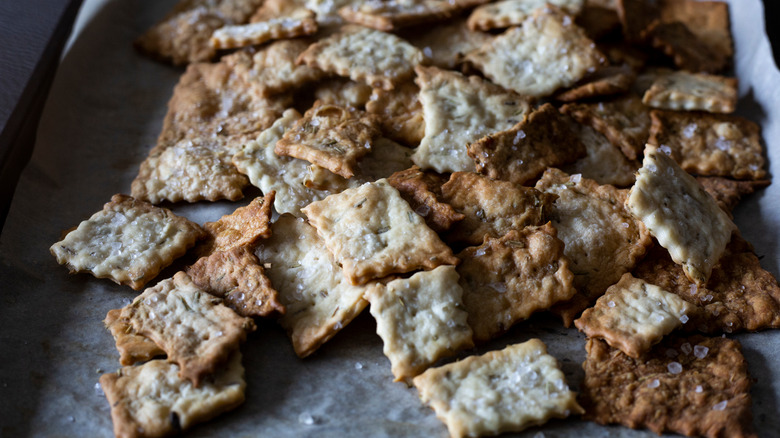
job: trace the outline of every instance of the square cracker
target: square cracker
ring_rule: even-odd
[[[239,25],[228,25],[215,30],[210,39],[210,44],[216,49],[232,49],[262,44],[268,41],[292,38],[310,35],[316,32],[318,28],[314,12],[305,9],[301,9],[289,16],[276,18]]]
[[[530,109],[529,99],[475,76],[468,77],[453,71],[442,70],[435,67],[418,67],[416,81],[420,88],[420,100],[422,104],[425,127],[425,134],[413,157],[414,162],[423,169],[433,169],[440,173],[474,170],[474,164],[467,154],[467,145],[486,135],[507,129],[519,122]]]
[[[632,188],[626,203],[632,214],[643,222],[657,240],[660,245],[667,249],[675,262],[681,264],[687,276],[698,285],[706,285],[713,268],[723,253],[736,227],[729,217],[706,192],[696,180],[686,172],[670,157],[656,149],[648,148],[645,152],[642,168],[639,169],[636,183]]]
[[[557,169],[548,169],[536,185],[538,190],[559,196],[554,202],[551,215],[553,224],[558,232],[558,236],[565,244],[564,254],[569,258],[571,269],[575,276],[574,283],[578,293],[573,300],[560,306],[556,310],[563,318],[566,325],[570,325],[574,318],[593,301],[604,293],[608,287],[618,282],[621,276],[632,269],[644,255],[652,240],[649,232],[642,222],[634,218],[624,203],[629,190],[622,190],[609,185],[600,185],[594,181],[575,175],[570,176]]]
[[[683,169],[693,174],[757,180],[762,179],[766,176],[764,150],[761,144],[760,127],[756,123],[738,116],[693,112],[685,112],[653,110],[651,114],[652,124],[648,143],[658,146],[673,157]]]
[[[725,211],[730,213],[741,200],[742,196],[752,194],[756,189],[765,187],[770,184],[770,180],[746,181],[737,181],[720,177],[696,177],[696,179],[702,186],[715,200],[718,205]]]
[[[697,110],[719,113],[732,113],[736,109],[737,99],[737,79],[705,74],[677,71],[658,77],[644,95],[642,101],[645,105],[655,108],[673,110],[684,110],[688,111]]]
[[[755,437],[752,424],[750,388],[751,380],[748,374],[748,365],[744,358],[738,341],[721,337],[711,338],[693,336],[688,338],[673,338],[663,342],[648,353],[637,359],[628,356],[599,339],[590,339],[586,345],[587,357],[583,365],[585,375],[580,400],[585,410],[584,418],[603,424],[617,423],[633,428],[647,428],[658,434],[670,432],[691,436],[722,437]],[[669,351],[684,352],[671,357]]]
[[[337,261],[342,265],[344,275],[354,284],[360,284],[395,273],[404,273],[419,269],[432,269],[443,264],[457,264],[458,260],[452,252],[412,209],[394,188],[383,178],[315,202],[302,209]]]
[[[119,284],[126,284],[136,290],[140,289],[163,269],[187,251],[203,234],[203,230],[196,224],[165,209],[137,200],[125,195],[119,194],[112,196],[111,202],[105,204],[103,210],[94,214],[49,249],[59,263],[67,265],[71,272],[89,272],[98,278],[108,278]]]
[[[223,299],[223,303],[241,316],[250,317],[263,317],[285,313],[285,308],[278,298],[278,293],[273,287],[258,259],[247,246],[242,246],[229,250],[213,252],[210,256],[201,258],[186,270],[195,285],[206,292]]]
[[[370,304],[370,311],[377,323],[377,332],[384,342],[383,352],[390,360],[395,380],[411,383],[411,379],[435,363],[443,357],[451,355],[460,350],[473,347],[472,332],[467,322],[467,314],[463,307],[462,300],[463,291],[458,283],[458,274],[454,266],[440,266],[431,271],[421,271],[406,279],[397,279],[372,289],[365,295]]]
[[[455,223],[464,219],[465,215],[454,210],[452,206],[442,201],[441,187],[446,181],[443,176],[430,172],[425,172],[415,165],[410,168],[397,172],[388,177],[388,183],[396,189],[416,213],[425,218],[426,224],[433,230],[438,233],[446,231]]]
[[[461,278],[464,306],[468,314],[468,322],[474,332],[474,341],[487,341],[505,332],[518,321],[529,318],[535,312],[548,309],[556,303],[570,299],[576,292],[573,286],[573,276],[568,259],[564,255],[564,243],[556,237],[556,229],[548,222],[542,227],[529,226],[519,230],[511,230],[499,239],[486,237],[482,245],[466,249],[458,255],[462,262],[457,268]]]
[[[120,364],[126,366],[141,362],[146,362],[158,356],[164,356],[165,352],[150,339],[136,333],[128,319],[120,317],[121,309],[113,309],[108,312],[105,318],[104,323],[106,327],[111,333],[115,340],[116,347],[120,355]]]
[[[162,360],[154,360],[139,366],[126,366],[114,373],[103,374],[100,378],[100,385],[110,405],[114,436],[124,438],[165,436],[178,433],[198,423],[204,422],[222,413],[233,409],[243,403],[246,386],[240,352],[235,351],[229,361],[210,378],[198,387],[194,387],[190,381],[180,378],[178,365]]]
[[[203,291],[197,287],[186,273],[180,271],[174,277],[160,282],[154,287],[147,289],[121,310],[120,318],[129,320],[136,332],[151,339],[167,353],[169,361],[179,365],[181,378],[190,380],[197,387],[223,364],[245,338],[247,334],[256,328],[252,319],[241,317],[232,310],[222,304],[222,300]]]
[[[363,298],[364,294],[375,285],[354,286],[342,275],[341,269],[327,249],[315,229],[302,219],[284,213],[272,226],[273,235],[256,249],[256,255],[267,266],[266,273],[279,294],[279,298],[288,311],[279,318],[279,323],[290,335],[295,353],[302,358],[311,354],[353,320],[369,304]]]
[[[261,239],[269,237],[271,232],[270,227],[270,221],[272,213],[271,208],[275,198],[275,192],[270,191],[263,197],[257,197],[246,206],[237,208],[233,213],[223,216],[215,222],[207,222],[203,226],[208,235],[208,239],[204,253],[208,254],[220,251],[226,251],[241,247],[252,247]]]
[[[585,155],[585,147],[571,129],[569,120],[550,104],[547,103],[527,114],[520,123],[507,130],[488,135],[468,146],[468,154],[474,161],[477,172],[493,179],[507,181],[517,184],[524,184],[536,177],[549,167],[559,167],[572,162]]]
[[[629,159],[601,133],[595,131],[592,127],[573,122],[571,128],[585,146],[586,156],[560,169],[571,175],[580,174],[584,177],[593,180],[602,185],[609,184],[619,187],[626,187],[632,185],[635,180],[635,172],[639,167],[639,163]]]
[[[417,0],[413,1],[394,1],[354,2],[350,5],[339,9],[339,15],[347,21],[387,32],[394,31],[400,28],[424,23],[444,21],[458,14],[462,11],[487,2],[491,0]]]
[[[394,140],[410,146],[418,146],[424,136],[425,124],[422,111],[422,106],[419,98],[420,88],[411,81],[396,86],[394,90],[389,91],[379,88],[373,89],[370,99],[365,103],[366,112],[377,115],[384,135]]]
[[[495,435],[505,432],[516,432],[535,425],[541,425],[553,418],[564,418],[573,413],[583,413],[582,408],[577,404],[575,394],[569,389],[554,357],[548,354],[545,346],[539,339],[532,339],[524,343],[509,346],[499,351],[492,351],[480,356],[471,356],[463,360],[440,367],[430,369],[413,379],[422,401],[433,408],[438,418],[446,424],[451,437]]]
[[[646,33],[651,45],[671,57],[675,65],[681,69],[693,72],[702,72],[715,73],[724,69],[728,63],[728,58],[722,53],[718,52],[701,41],[683,22],[656,22],[647,29]]]
[[[621,277],[619,282],[607,289],[606,293],[598,299],[594,307],[585,310],[580,318],[574,321],[575,326],[589,338],[602,338],[611,346],[620,350],[631,357],[637,358],[648,351],[666,335],[683,325],[683,321],[689,321],[688,315],[695,307],[673,293],[634,277],[629,272]]]
[[[441,187],[441,199],[452,206],[455,210],[465,216],[463,220],[454,224],[446,235],[448,241],[463,242],[472,245],[480,245],[486,236],[499,238],[511,230],[519,230],[528,225],[543,225],[548,219],[555,196],[542,193],[535,189],[504,181],[499,181],[471,172],[456,172],[451,175],[449,181]]]
[[[584,0],[503,0],[484,5],[478,7],[471,12],[468,19],[468,27],[473,31],[487,31],[521,25],[537,9],[545,7],[549,4],[559,8],[565,13],[575,16],[580,12],[585,2]]]
[[[595,47],[594,43],[585,35],[584,31],[574,24],[573,19],[556,8],[551,6],[538,9],[519,27],[513,27],[484,45],[479,49],[468,54],[466,59],[495,83],[524,95],[539,97],[547,96],[561,88],[573,85],[587,74],[593,72],[605,62],[605,58]]]
[[[356,25],[344,25],[339,32],[315,43],[299,56],[298,62],[319,68],[326,72],[348,77],[358,82],[364,82],[373,87],[379,87],[392,90],[396,84],[412,77],[415,66],[422,62],[423,54],[416,48],[402,39],[394,35]]]
[[[276,144],[275,151],[278,155],[289,156],[309,161],[345,178],[352,178],[358,159],[370,152],[374,139],[380,134],[375,117],[353,108],[327,104],[317,101],[283,136]]]
[[[712,50],[725,56],[731,64],[734,51],[734,46],[731,33],[730,22],[729,3],[720,1],[663,0],[661,4],[660,17],[663,22],[673,22],[678,21],[684,23],[692,33]]]
[[[426,58],[427,64],[443,69],[456,70],[462,63],[467,53],[478,48],[494,37],[488,33],[471,31],[467,26],[465,18],[457,18],[435,26],[420,26],[402,33],[403,37],[422,51]]]

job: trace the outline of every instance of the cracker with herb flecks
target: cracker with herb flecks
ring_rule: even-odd
[[[626,187],[632,185],[635,180],[635,172],[639,167],[639,163],[629,159],[601,133],[595,131],[592,127],[573,122],[570,126],[585,147],[586,156],[569,165],[562,166],[561,170],[571,175],[580,174],[586,178],[594,180],[600,184],[609,184],[619,187]]]
[[[729,3],[719,1],[663,0],[661,4],[660,17],[663,22],[673,22],[678,21],[684,23],[697,38],[715,52],[725,56],[730,65],[734,51],[734,46],[731,33],[729,11]]]
[[[706,285],[713,267],[723,253],[736,227],[729,217],[706,192],[696,180],[684,170],[670,157],[656,149],[648,148],[645,152],[642,168],[639,169],[636,183],[632,188],[626,203],[632,214],[643,222],[657,240],[660,245],[667,249],[675,262],[681,264],[687,276],[698,285]]]
[[[671,58],[676,66],[684,70],[695,72],[717,73],[726,67],[728,60],[724,54],[717,52],[704,43],[684,24],[680,22],[655,22],[646,31],[650,44]]]
[[[290,16],[270,19],[266,21],[261,21],[238,25],[228,25],[215,30],[210,39],[210,45],[216,49],[232,49],[262,44],[268,41],[299,37],[314,34],[318,28],[314,13],[308,10],[298,10],[298,12]]]
[[[524,95],[542,97],[550,95],[560,88],[572,86],[587,74],[593,72],[605,62],[604,56],[596,49],[594,44],[574,22],[572,18],[553,7],[545,7],[536,10],[533,15],[524,21],[521,27],[513,27],[478,49],[468,54],[466,59],[494,83]]]
[[[702,186],[708,194],[713,197],[720,208],[729,213],[732,211],[741,200],[742,196],[751,194],[758,188],[766,187],[770,184],[770,180],[742,181],[737,181],[720,177],[696,177],[696,179]]]
[[[592,302],[606,291],[608,287],[618,282],[621,276],[632,269],[644,255],[652,240],[649,232],[642,222],[634,218],[624,203],[629,190],[622,190],[609,185],[600,185],[594,181],[575,175],[570,176],[557,169],[548,169],[536,185],[538,190],[559,196],[552,205],[551,220],[558,232],[558,236],[565,244],[564,254],[569,258],[571,269],[574,275],[574,285],[578,292],[573,300],[556,307],[556,311],[563,319],[567,327]]]
[[[325,168],[345,178],[352,178],[358,159],[370,152],[373,141],[380,133],[375,118],[353,108],[327,104],[317,101],[282,137],[276,144],[275,149],[276,154],[305,160]]]
[[[222,304],[222,300],[203,291],[196,286],[185,272],[179,272],[174,277],[160,282],[154,287],[147,289],[121,310],[120,318],[129,320],[136,332],[151,339],[167,353],[168,360],[179,365],[181,378],[189,380],[197,387],[223,364],[245,338],[248,333],[255,330],[255,325],[252,319],[239,316],[231,309]]]
[[[395,380],[411,383],[411,379],[444,357],[449,356],[460,350],[473,347],[472,332],[467,322],[467,314],[463,307],[462,300],[463,291],[458,283],[458,274],[453,266],[440,266],[431,271],[423,271],[416,273],[407,279],[398,279],[372,289],[365,295],[370,304],[370,311],[377,323],[377,332],[384,342],[383,351],[390,361]]]
[[[619,66],[610,66],[602,67],[592,74],[585,77],[579,85],[555,95],[556,100],[564,102],[568,102],[600,96],[605,96],[614,95],[626,92],[630,89],[636,78],[636,74],[630,66],[624,64]]]
[[[373,89],[370,99],[365,104],[367,113],[376,114],[379,119],[383,134],[392,139],[411,146],[417,146],[424,136],[425,124],[423,117],[422,108],[419,98],[420,88],[411,81],[407,81],[390,91],[379,88]]]
[[[481,244],[486,236],[499,238],[511,230],[519,230],[530,225],[543,225],[548,219],[555,196],[549,195],[530,187],[526,187],[505,181],[499,181],[471,172],[455,172],[441,188],[441,200],[452,206],[456,212],[462,213],[466,218],[455,223],[446,234],[447,240],[475,245]]]
[[[564,12],[573,16],[577,16],[583,6],[584,0],[502,0],[478,7],[469,15],[468,22],[468,27],[473,31],[486,31],[520,25],[537,9],[545,7],[549,4],[559,8]]]
[[[315,202],[302,209],[336,259],[342,266],[344,274],[353,284],[360,284],[395,273],[404,273],[419,269],[432,269],[443,264],[456,264],[458,260],[452,252],[412,209],[384,178]]]
[[[580,318],[574,321],[575,326],[589,338],[602,338],[611,346],[634,358],[638,358],[666,335],[689,321],[688,314],[694,311],[695,307],[673,293],[634,277],[629,272],[621,277],[619,282],[607,289],[606,293],[597,300],[595,306],[585,310]]]
[[[468,322],[474,333],[474,341],[486,341],[501,335],[517,322],[528,318],[535,312],[549,309],[557,303],[570,299],[576,292],[573,286],[573,277],[568,260],[564,255],[564,243],[556,237],[556,229],[548,223],[541,227],[529,226],[519,230],[511,230],[499,239],[486,237],[482,245],[466,249],[458,255],[462,262],[457,268],[463,289],[463,302],[468,315]]]
[[[692,436],[721,437],[755,437],[752,424],[750,388],[751,378],[738,341],[721,337],[711,338],[694,336],[687,338],[673,338],[663,342],[648,353],[637,359],[628,356],[599,339],[590,339],[586,345],[587,357],[583,365],[585,377],[579,399],[585,409],[584,418],[602,424],[619,424],[636,429],[645,427],[658,434],[669,432]]]
[[[631,160],[635,160],[640,156],[649,135],[650,123],[649,109],[641,101],[640,97],[633,94],[624,96],[604,102],[592,103],[581,103],[567,104],[560,108],[562,112],[571,116],[580,123],[591,126],[597,131],[603,134]]]
[[[361,82],[356,82],[346,78],[338,77],[332,77],[317,82],[313,89],[314,97],[322,103],[345,107],[363,108],[370,99],[372,92],[371,86]]]
[[[584,156],[586,152],[585,147],[570,127],[570,118],[561,114],[552,104],[547,103],[525,115],[521,122],[507,130],[488,135],[468,146],[468,154],[474,161],[477,172],[493,179],[507,181],[517,184],[524,184],[538,176],[549,167],[559,167],[572,162]]]
[[[264,317],[276,314],[285,314],[285,306],[279,301],[277,292],[273,287],[258,259],[247,246],[242,246],[231,249],[216,251],[207,257],[203,257],[185,270],[195,285],[206,292],[223,299],[223,303],[241,316],[250,317]]]
[[[652,124],[648,143],[657,146],[669,155],[686,171],[698,175],[731,177],[729,178],[759,180],[766,177],[764,151],[761,142],[759,125],[747,119],[737,116],[696,112],[687,112],[652,110],[651,115]]]
[[[94,214],[49,249],[59,263],[67,265],[71,272],[89,272],[97,278],[108,278],[119,284],[126,284],[136,290],[140,289],[163,269],[185,253],[203,234],[203,230],[196,224],[182,217],[177,216],[168,209],[157,207],[125,195],[116,194],[104,205],[103,210]]]
[[[246,386],[240,352],[236,351],[225,365],[216,371],[214,375],[197,387],[187,380],[179,377],[179,368],[176,364],[161,360],[154,360],[139,366],[126,366],[114,373],[103,374],[100,378],[100,385],[110,405],[115,437],[156,437],[179,433],[198,423],[204,422],[222,413],[233,409],[243,403]]]
[[[150,339],[135,332],[128,319],[120,317],[121,309],[113,309],[108,312],[105,318],[104,323],[106,327],[111,333],[115,340],[116,347],[120,355],[120,364],[126,366],[148,361],[156,357],[165,355],[165,352]]]
[[[373,87],[380,87],[386,89],[393,89],[394,85],[412,77],[414,72],[414,67],[422,62],[423,54],[413,46],[395,35],[355,25],[344,25],[339,32],[315,43],[299,56],[298,62],[319,68],[326,72],[348,77],[358,82],[364,82]]]
[[[465,10],[484,3],[491,0],[417,0],[412,2],[399,1],[357,2],[339,9],[339,15],[347,21],[383,31],[389,32],[404,27],[426,23],[444,21],[460,13]]]
[[[645,105],[655,108],[673,110],[684,110],[688,111],[697,110],[719,113],[732,113],[736,109],[737,99],[737,79],[705,74],[677,71],[658,77],[644,95],[642,101]]]
[[[403,37],[416,47],[422,51],[427,60],[427,64],[443,69],[456,70],[462,63],[467,53],[480,47],[494,37],[488,33],[471,31],[467,26],[465,18],[457,18],[436,26],[421,26],[402,33]]]
[[[430,172],[425,172],[415,165],[408,169],[397,172],[388,177],[388,183],[395,188],[414,211],[425,219],[427,225],[436,232],[440,233],[450,229],[454,223],[464,219],[465,215],[454,210],[452,206],[442,201],[441,187],[446,181],[443,176]]]
[[[509,346],[499,351],[492,351],[480,356],[472,356],[457,362],[428,370],[414,379],[414,385],[418,390],[422,401],[433,408],[438,418],[446,424],[451,437],[479,436],[521,431],[529,427],[543,424],[553,418],[565,418],[572,413],[580,414],[584,411],[577,403],[575,394],[569,388],[555,358],[547,353],[545,344],[536,338],[526,342]]]
[[[413,161],[423,169],[433,169],[440,173],[474,170],[474,164],[467,154],[467,146],[488,134],[508,129],[520,121],[530,109],[529,99],[507,90],[475,76],[468,77],[453,71],[442,70],[434,67],[418,67],[416,70],[425,125],[425,134],[413,157]]]
[[[346,279],[314,228],[303,219],[284,214],[272,225],[273,235],[257,248],[256,255],[265,265],[267,274],[287,310],[278,320],[289,335],[296,353],[301,359],[311,354],[353,320],[368,304],[362,296],[375,285],[354,286]]]
[[[270,236],[270,221],[272,213],[271,208],[275,198],[275,191],[270,191],[263,197],[257,197],[246,206],[237,208],[233,213],[223,216],[215,222],[207,222],[203,226],[208,235],[208,239],[205,245],[204,254],[209,254],[220,251],[227,251],[235,248],[254,246],[259,240]]]

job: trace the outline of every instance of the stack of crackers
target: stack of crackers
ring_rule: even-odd
[[[369,306],[395,379],[413,386],[455,437],[500,434],[575,415],[599,423],[702,436],[753,436],[748,369],[737,342],[721,334],[780,327],[780,287],[739,232],[730,213],[743,196],[769,184],[758,124],[735,115],[738,79],[725,76],[734,62],[727,3],[686,0],[394,0],[321,2],[309,0],[184,0],[136,42],[141,52],[186,69],[173,92],[160,136],[130,187],[132,196],[119,195],[50,248],[60,264],[144,291],[126,307],[109,311],[104,323],[115,339],[122,369],[100,377],[118,436],[161,436],[187,428],[241,404],[246,386],[239,348],[261,318],[275,319],[288,333],[299,358],[310,356]],[[584,381],[577,396],[543,343],[535,339],[477,356],[474,347],[499,337],[537,312],[550,312],[587,335]],[[263,194],[214,222],[198,225],[156,204],[241,199],[251,184]],[[192,264],[147,288],[160,271],[188,252]]]

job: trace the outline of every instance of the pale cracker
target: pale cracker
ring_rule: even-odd
[[[594,44],[579,27],[575,25],[571,17],[552,7],[537,9],[520,27],[511,28],[477,50],[468,54],[466,59],[495,83],[524,95],[539,97],[547,96],[559,89],[573,85],[587,74],[593,72],[605,62],[604,56],[596,49]]]
[[[395,381],[405,381],[410,384],[412,379],[443,357],[452,355],[457,351],[473,347],[472,332],[467,322],[467,314],[463,307],[462,298],[463,291],[458,283],[458,274],[453,266],[439,266],[433,270],[419,272],[407,279],[398,279],[372,289],[365,295],[370,304],[370,311],[377,324],[377,333],[383,340],[383,351],[390,361]]]
[[[523,184],[537,177],[549,167],[559,167],[572,162],[585,155],[585,147],[570,127],[570,120],[549,103],[545,104],[527,114],[520,123],[507,130],[486,136],[468,146],[468,154],[474,161],[477,172],[493,179],[507,181],[517,184]]]
[[[141,362],[145,362],[159,356],[164,356],[165,352],[150,339],[135,332],[132,327],[128,319],[120,317],[121,309],[113,309],[108,312],[104,320],[105,326],[111,333],[115,340],[115,344],[117,349],[120,354],[120,364],[126,366]]]
[[[606,66],[599,69],[592,74],[585,77],[579,84],[572,88],[559,93],[555,95],[555,99],[562,102],[568,102],[601,96],[605,96],[614,95],[626,92],[630,89],[636,78],[636,74],[631,66],[625,64],[618,66]]]
[[[295,0],[302,2],[306,8],[315,12],[317,16],[317,22],[324,26],[336,26],[344,23],[344,21],[338,13],[340,9],[351,5],[361,0]],[[291,0],[279,0],[282,2],[288,2]]]
[[[163,269],[187,251],[203,234],[203,230],[196,224],[182,217],[177,216],[167,209],[153,206],[125,195],[117,194],[112,197],[111,202],[105,204],[103,210],[94,214],[49,249],[59,263],[67,265],[71,272],[89,272],[97,278],[108,278],[120,284],[126,284],[136,290],[140,289]]]
[[[631,212],[645,224],[661,246],[667,249],[675,262],[681,264],[687,276],[698,285],[705,285],[713,268],[723,253],[736,227],[727,214],[720,208],[695,179],[686,172],[670,157],[656,149],[648,148],[645,152],[642,168],[639,169],[636,183],[632,188],[626,203]]]
[[[272,315],[285,313],[285,306],[279,301],[277,292],[273,287],[258,259],[247,246],[243,246],[228,250],[215,252],[209,256],[201,258],[186,270],[195,285],[206,292],[223,299],[223,303],[241,316],[250,317],[264,317]]]
[[[441,187],[441,199],[452,206],[456,211],[465,215],[464,219],[454,224],[445,235],[448,241],[463,242],[472,245],[480,245],[486,236],[499,238],[511,230],[519,230],[528,225],[543,225],[548,219],[555,196],[549,195],[532,188],[504,181],[499,181],[471,172],[456,172],[451,175],[449,181]]]
[[[259,239],[270,237],[270,221],[272,213],[271,207],[275,198],[275,192],[270,191],[263,197],[258,196],[246,206],[237,208],[232,214],[222,216],[218,221],[205,223],[203,227],[209,236],[205,245],[207,249],[202,252],[207,254],[219,251],[226,251],[245,246],[251,247],[256,244]]]
[[[308,10],[313,11],[316,15],[320,13],[314,7],[310,7],[307,3],[317,3],[318,0],[313,1],[309,0],[264,0],[262,6],[255,11],[248,22],[252,23],[266,21],[302,13]]]
[[[419,269],[432,269],[443,264],[456,264],[458,260],[452,252],[409,206],[384,178],[315,202],[302,209],[337,260],[342,266],[344,275],[354,284],[363,284],[372,279],[381,278],[393,273],[403,273]]]
[[[648,351],[666,335],[683,325],[683,321],[689,321],[688,316],[695,307],[673,293],[634,277],[628,272],[621,277],[619,282],[607,289],[606,293],[596,301],[595,306],[585,310],[580,318],[574,321],[575,326],[589,338],[602,338],[613,347],[619,349],[629,356],[637,358]]]
[[[651,114],[652,124],[648,143],[658,146],[673,157],[684,170],[697,175],[722,176],[737,179],[746,179],[759,180],[766,177],[764,149],[761,143],[760,126],[752,121],[738,116],[693,112],[685,112],[653,110]]]
[[[299,56],[298,62],[319,68],[326,72],[348,77],[358,82],[364,82],[373,87],[380,87],[386,89],[393,89],[395,84],[412,77],[415,66],[422,62],[423,54],[411,44],[394,35],[355,25],[346,25],[336,34],[319,41],[311,46]]]
[[[619,187],[626,187],[632,185],[635,180],[635,172],[639,167],[639,163],[629,159],[601,133],[595,131],[592,127],[572,122],[571,127],[586,148],[586,156],[569,165],[560,168],[569,175],[580,174],[586,178],[594,180],[600,184],[609,184]]]
[[[314,228],[303,220],[283,213],[272,226],[273,235],[257,248],[256,255],[267,266],[266,273],[279,294],[279,298],[288,311],[278,320],[291,337],[294,350],[299,357],[307,357],[354,319],[369,304],[363,299],[364,293],[374,285],[354,286],[342,275],[340,267],[334,260]]]
[[[233,409],[243,403],[246,385],[240,352],[235,351],[229,361],[210,378],[198,387],[193,386],[191,382],[179,377],[179,369],[177,365],[163,360],[154,360],[139,366],[126,366],[114,373],[103,374],[100,378],[100,385],[110,405],[114,435],[119,438],[148,437],[165,436],[178,433],[197,424],[208,420],[222,413]]]
[[[732,113],[736,109],[737,99],[737,79],[705,74],[692,73],[677,71],[669,74],[660,76],[644,94],[642,101],[645,105],[656,108],[672,110],[699,110],[717,113]]]
[[[486,341],[501,335],[517,322],[528,318],[535,312],[549,309],[556,303],[570,299],[576,292],[573,286],[573,276],[568,259],[564,255],[564,243],[556,237],[556,229],[549,222],[542,227],[528,226],[519,231],[511,230],[499,239],[486,237],[482,245],[465,249],[458,256],[462,261],[458,268],[464,292],[463,297],[464,306],[468,314],[468,322],[474,332],[474,341]]]
[[[454,70],[461,65],[467,53],[480,47],[494,37],[490,34],[481,32],[475,32],[468,29],[465,18],[458,18],[436,26],[420,26],[402,34],[410,43],[422,51],[426,58],[427,64],[444,69]]]
[[[394,140],[410,146],[418,146],[424,136],[425,124],[423,117],[422,108],[419,97],[420,88],[411,81],[396,86],[394,90],[389,91],[378,88],[373,89],[370,99],[365,103],[366,111],[375,115],[379,118],[383,134]]]
[[[364,83],[360,82],[356,82],[346,78],[338,77],[333,77],[320,81],[316,84],[313,92],[315,99],[320,101],[325,104],[330,104],[345,107],[363,108],[369,100],[372,92],[372,88]]]
[[[519,122],[531,108],[528,99],[475,76],[466,77],[456,72],[443,70],[433,67],[418,67],[416,81],[420,88],[420,100],[422,104],[425,127],[425,135],[413,157],[413,162],[423,169],[433,169],[441,173],[474,170],[474,164],[467,154],[467,145],[486,135],[507,129]]]
[[[196,286],[185,272],[178,272],[173,278],[161,281],[154,287],[147,289],[121,310],[120,317],[128,319],[136,332],[151,339],[167,353],[169,361],[177,363],[180,368],[180,376],[193,382],[196,387],[227,360],[229,356],[255,327],[252,319],[238,316],[234,311],[222,304],[222,300],[203,291]]]
[[[268,41],[292,38],[310,35],[316,32],[318,28],[313,11],[301,10],[302,12],[288,16],[240,25],[230,25],[222,27],[213,32],[209,42],[216,49],[232,49],[262,44]]]
[[[537,9],[545,7],[549,4],[558,7],[564,12],[573,16],[577,16],[582,9],[585,0],[502,0],[477,7],[470,15],[467,22],[470,30],[477,31],[486,31],[520,25]]]
[[[580,414],[585,411],[577,404],[575,394],[569,388],[555,358],[548,354],[544,343],[537,339],[532,339],[524,343],[512,345],[498,351],[492,351],[480,356],[472,356],[460,361],[428,370],[413,380],[422,401],[433,408],[438,418],[446,424],[452,438],[470,436],[495,435],[505,432],[517,432],[535,425],[541,425],[553,418],[565,418],[572,413]]]
[[[398,28],[432,22],[445,21],[452,17],[456,16],[464,10],[486,3],[491,0],[391,0],[387,1],[356,2],[339,10],[339,15],[347,21],[387,32],[398,30]]]
[[[181,66],[193,62],[201,62],[208,61],[216,55],[215,49],[208,43],[213,32],[227,24],[225,17],[205,6],[194,7],[187,9],[177,6],[178,10],[173,11],[161,21],[149,29],[142,35],[134,41],[135,48],[150,57]],[[195,3],[190,1],[184,1],[180,5]]]
[[[275,145],[275,154],[302,159],[327,169],[345,178],[351,178],[354,173],[357,160],[369,152],[375,138],[380,134],[376,118],[353,108],[327,104],[317,101],[282,137]]]
[[[465,215],[456,211],[448,204],[441,200],[441,187],[446,181],[444,177],[431,172],[423,172],[418,166],[413,166],[407,169],[397,172],[388,177],[388,183],[393,186],[410,205],[413,210],[425,219],[426,223],[430,228],[438,233],[446,231],[456,222],[464,219]]]

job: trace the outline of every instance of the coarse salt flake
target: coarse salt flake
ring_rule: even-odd
[[[706,357],[708,353],[709,349],[708,347],[699,345],[697,345],[693,347],[693,355],[699,359],[702,359]]]
[[[724,400],[714,405],[712,409],[718,411],[722,411],[726,409],[728,403],[727,400]]]
[[[657,379],[652,380],[647,386],[650,388],[656,388],[660,386],[660,381]]]
[[[674,362],[670,362],[667,366],[668,371],[673,374],[678,374],[682,372],[683,368],[681,364],[679,362],[673,361]]]

